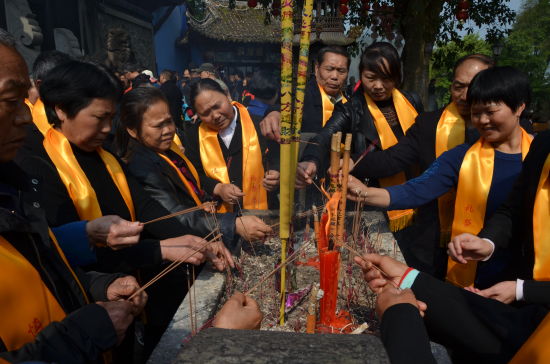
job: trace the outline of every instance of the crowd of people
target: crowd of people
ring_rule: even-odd
[[[205,261],[221,271],[234,266],[233,255],[239,240],[261,241],[274,231],[258,217],[241,211],[278,208],[280,131],[279,81],[273,70],[259,70],[246,77],[237,69],[224,81],[211,63],[177,73],[164,69],[156,80],[152,72],[133,65],[117,71],[52,50],[37,57],[30,72],[8,33],[0,29],[0,225],[0,361],[17,362],[32,360],[67,363],[101,361],[106,352],[113,362],[142,362],[150,355]],[[403,72],[398,51],[390,43],[376,42],[362,50],[358,84],[347,85],[351,58],[342,46],[326,46],[318,51],[306,89],[301,135],[305,146],[300,151],[296,182],[296,190],[305,190],[296,201],[305,208],[323,201],[313,182],[326,176],[330,137],[336,132],[353,133],[348,199],[384,211],[407,264],[374,254],[354,258],[370,288],[377,293],[377,312],[381,320],[381,336],[392,363],[434,363],[428,340],[442,343],[456,362],[542,362],[550,358],[544,339],[550,335],[548,308],[550,301],[550,228],[550,131],[536,135],[521,114],[529,105],[531,89],[524,71],[499,66],[487,55],[471,54],[455,61],[449,104],[440,110],[424,112],[419,94],[401,88]],[[259,328],[263,316],[254,299],[237,292],[218,313],[213,326],[231,329]],[[175,261],[184,263],[145,290],[139,288]],[[203,238],[219,228],[221,234],[208,244]]]

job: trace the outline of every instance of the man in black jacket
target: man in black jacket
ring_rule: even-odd
[[[177,127],[180,131],[183,127],[182,112],[182,100],[183,96],[176,82],[176,78],[174,72],[169,70],[163,70],[160,74],[159,79],[160,85],[161,83],[160,90],[163,92],[167,99],[171,115]]]

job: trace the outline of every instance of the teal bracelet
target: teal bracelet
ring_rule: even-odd
[[[408,273],[403,279],[400,285],[400,288],[403,289],[411,288],[420,272],[418,270],[414,269],[408,272]]]

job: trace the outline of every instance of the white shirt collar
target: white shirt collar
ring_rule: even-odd
[[[236,108],[237,107],[233,106],[234,112],[234,117],[232,121],[229,126],[224,129],[219,131],[219,135],[222,140],[227,148],[229,149],[236,127],[236,122],[238,117],[238,113]]]

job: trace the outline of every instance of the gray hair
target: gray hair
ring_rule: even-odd
[[[14,48],[16,43],[15,39],[12,34],[8,32],[4,29],[0,28],[0,44],[11,48]]]

